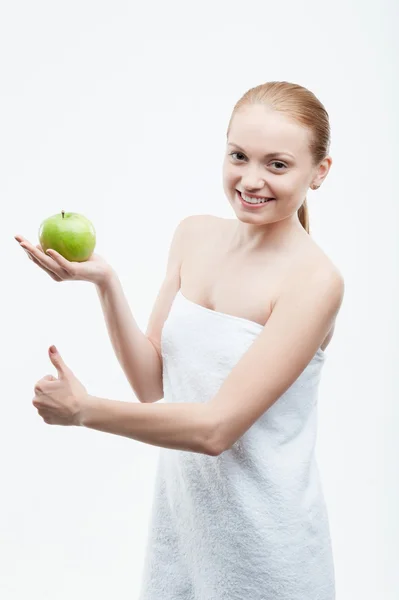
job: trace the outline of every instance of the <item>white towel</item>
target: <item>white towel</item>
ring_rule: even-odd
[[[161,448],[159,458],[140,600],[335,600],[334,568],[328,518],[315,455],[318,384],[326,355],[320,348],[297,380],[230,449],[218,456]],[[176,296],[162,332],[164,398],[166,402],[206,402],[214,396],[231,370],[263,329],[261,325],[249,320],[208,309],[189,300],[179,291]]]

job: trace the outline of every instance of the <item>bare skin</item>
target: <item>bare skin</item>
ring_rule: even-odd
[[[211,215],[194,215],[185,219],[176,231],[170,249],[167,273],[156,300],[148,324],[146,334],[161,355],[161,338],[163,325],[169,313],[178,290],[189,300],[211,310],[240,317],[265,325],[281,292],[292,283],[293,278],[306,276],[309,271],[316,270],[321,266],[328,271],[337,270],[331,261],[306,232],[299,231],[299,237],[292,238],[292,244],[287,246],[284,252],[266,252],[259,249],[245,253],[241,250],[232,251],[237,225],[236,219],[226,219]],[[332,339],[334,328],[333,326],[320,347],[324,351]]]
[[[265,325],[280,294],[298,278],[304,281],[307,276],[320,268],[329,272],[338,270],[305,230],[299,220],[298,211],[310,188],[319,187],[327,176],[332,163],[331,157],[327,156],[319,164],[314,164],[310,149],[310,131],[283,114],[259,105],[252,105],[239,111],[232,120],[227,141],[223,167],[223,189],[235,215],[236,219],[227,219],[209,215],[194,215],[183,220],[175,232],[170,251],[166,277],[153,308],[146,333],[161,357],[161,339],[162,329],[178,289],[189,300],[208,309],[241,317]],[[275,200],[256,209],[244,207],[238,191]],[[320,347],[325,350],[333,335],[334,325]]]
[[[193,227],[181,266],[181,293],[188,299],[211,310],[244,318],[264,325],[270,316],[274,305],[285,285],[290,285],[292,278],[303,276],[308,271],[323,265],[328,269],[334,268],[331,262],[305,231],[301,242],[294,244],[283,253],[266,253],[256,250],[247,254],[231,252],[229,248],[237,224],[235,219],[226,219],[208,215],[198,216],[196,223]],[[332,337],[333,329],[323,342],[322,348],[324,351]],[[206,240],[206,244],[201,243],[201,239]]]
[[[175,230],[169,253],[166,275],[154,304],[145,335],[155,348],[162,364],[161,336],[164,324],[178,290],[189,300],[211,310],[244,318],[262,325],[266,324],[280,295],[298,278],[302,283],[313,272],[325,269],[326,273],[338,270],[302,226],[298,218],[298,211],[310,187],[320,186],[327,175],[333,160],[328,156],[315,166],[309,150],[309,131],[280,113],[256,105],[246,108],[235,115],[230,128],[223,165],[223,188],[237,218],[227,219],[209,215],[195,215],[184,218]],[[14,236],[32,260],[57,281],[69,279],[82,279],[106,286],[113,269],[98,255],[85,263],[70,263],[61,257],[48,257],[39,246],[34,246],[20,236]],[[257,209],[243,206],[238,191],[276,200]],[[332,338],[334,325],[320,346],[324,352]],[[149,402],[162,398],[162,381],[160,377],[159,390]]]

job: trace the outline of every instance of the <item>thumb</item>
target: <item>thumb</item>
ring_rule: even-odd
[[[60,378],[64,377],[71,372],[70,370],[64,362],[61,356],[55,346],[51,346],[49,349],[49,353],[50,359],[52,363],[56,368]]]
[[[45,376],[44,375],[43,380],[52,381],[57,381],[57,378],[52,375],[49,375],[51,374]]]

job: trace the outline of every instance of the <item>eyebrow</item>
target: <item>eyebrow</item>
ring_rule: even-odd
[[[273,153],[269,153],[264,156],[264,158],[269,158],[273,156],[281,155],[285,155],[290,157],[294,160],[294,156],[290,153],[286,152],[275,152]],[[245,154],[246,152],[238,145],[234,143],[228,143],[228,145],[233,146],[237,148],[242,152]]]

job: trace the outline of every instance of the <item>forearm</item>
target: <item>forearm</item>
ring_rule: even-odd
[[[182,450],[205,454],[214,455],[216,446],[214,442],[215,434],[208,412],[207,404],[197,403],[189,403],[141,404],[136,402],[131,403],[96,397],[88,395],[82,401],[79,421],[79,425],[92,429],[127,437],[149,444],[166,448]]]
[[[101,304],[109,336],[119,362],[133,390],[140,401],[144,402],[161,399],[163,395],[162,382],[162,360],[154,346],[138,326],[133,316],[125,295],[120,281],[116,273],[112,271],[106,282],[100,286],[96,286],[97,291]]]

